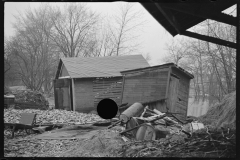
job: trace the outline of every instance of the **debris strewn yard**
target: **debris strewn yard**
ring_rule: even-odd
[[[200,4],[195,0],[190,3],[141,3],[137,4],[125,2],[102,4],[94,4],[76,3],[72,4],[62,3],[62,7],[46,3],[31,7],[27,11],[16,3],[6,3],[6,15],[13,15],[7,18],[5,22],[12,22],[4,34],[4,157],[157,157],[200,158],[236,158],[236,64],[239,42],[236,36],[236,30],[239,8],[236,1],[210,1],[206,0]],[[167,39],[157,35],[166,31],[173,37]],[[15,8],[24,11],[14,14]],[[111,8],[112,11],[98,8]],[[8,31],[11,27],[15,32]],[[146,43],[139,43],[146,39]]]
[[[221,103],[213,106],[205,116],[191,122],[184,124],[172,124],[169,120],[176,121],[172,117],[156,119],[158,123],[165,121],[169,118],[168,122],[166,125],[152,124],[155,128],[156,134],[158,134],[155,139],[143,138],[140,140],[136,140],[136,132],[127,131],[131,125],[126,129],[124,124],[113,125],[119,120],[115,118],[111,125],[110,121],[101,119],[98,115],[79,113],[70,111],[60,110],[10,109],[4,109],[4,121],[10,123],[18,123],[21,113],[37,113],[36,124],[65,124],[59,129],[55,129],[41,133],[33,133],[28,135],[22,130],[17,131],[14,138],[11,138],[11,131],[8,127],[4,129],[4,156],[7,157],[217,157],[230,157],[232,158],[236,156],[236,136],[234,124],[236,120],[233,115],[235,108],[235,101],[236,99],[235,92],[225,97]],[[212,125],[216,123],[205,122],[206,118],[212,117],[213,110],[215,110],[215,114],[224,115],[225,119],[217,118],[214,120],[220,125]],[[194,124],[201,124],[202,121],[205,126],[202,128],[194,128]],[[143,114],[137,118],[144,119],[155,118],[151,116],[144,117]],[[182,127],[175,127],[178,125]]]

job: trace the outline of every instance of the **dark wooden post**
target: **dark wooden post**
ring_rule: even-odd
[[[56,80],[53,80],[54,94],[55,107],[56,108],[54,109],[59,108],[58,103],[58,94],[56,88]]]

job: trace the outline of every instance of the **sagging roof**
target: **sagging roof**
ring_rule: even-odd
[[[183,73],[188,77],[191,79],[195,78],[194,77],[192,74],[180,67],[173,63],[167,63],[165,64],[159,65],[148,67],[135,69],[123,71],[120,73],[125,74],[129,73],[127,72],[132,72],[145,70],[150,69],[161,68],[170,67],[170,66],[175,68],[179,70]]]
[[[128,55],[126,56],[118,56],[96,57],[77,57],[65,58],[61,58],[59,63],[57,72],[55,78],[58,79],[60,73],[61,67],[64,64],[65,67],[68,72],[70,77],[73,78],[80,78],[101,77],[113,77],[122,76],[120,72],[121,71],[146,67],[149,67],[149,65],[142,55]]]

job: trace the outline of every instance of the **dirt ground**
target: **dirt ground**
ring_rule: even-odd
[[[4,156],[7,157],[120,157],[119,154],[124,143],[122,139],[118,134],[116,127],[115,129],[107,130],[108,129],[93,130],[81,136],[83,137],[64,139],[66,138],[60,139],[38,139],[35,137],[39,137],[39,134],[34,134],[26,136],[18,136],[18,132],[15,138],[11,139],[5,137],[4,144]]]
[[[74,146],[70,149],[60,154],[60,157],[120,157],[118,152],[121,150],[121,147],[124,142],[118,135],[118,133],[113,130],[99,130],[97,131],[91,131],[95,133],[95,134],[87,139],[81,141]]]

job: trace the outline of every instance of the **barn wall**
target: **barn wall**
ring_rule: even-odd
[[[118,107],[121,103],[122,87],[122,77],[106,77],[104,78],[95,78],[93,82],[94,101],[94,107],[97,108],[97,104],[103,99],[108,98],[113,100],[117,103]]]
[[[93,79],[91,78],[84,78],[80,79],[74,79],[74,84],[75,90],[74,88],[75,94],[75,110],[79,112],[87,112],[85,113],[92,111],[94,108],[94,102],[93,85]]]
[[[63,63],[62,67],[61,72],[59,77],[68,76],[69,76],[68,71],[66,69],[65,65]]]
[[[169,68],[157,68],[151,69],[150,67],[150,69],[139,71],[134,72],[124,73],[124,87],[123,92],[122,103],[127,103],[132,104],[136,102],[141,102],[141,103],[154,101],[159,100],[165,98],[167,83],[168,74]],[[154,105],[156,104],[151,104]]]
[[[74,80],[74,86],[75,102],[75,110],[79,112],[87,112],[87,113],[97,109],[97,105],[99,101],[105,98],[109,98],[112,99],[119,105],[121,104],[122,86],[122,77],[113,77],[111,78],[84,78],[80,79],[80,78]]]
[[[187,115],[188,105],[189,92],[190,80],[185,74],[174,67],[172,69],[172,73],[176,75],[180,78],[179,81],[178,92],[177,101],[175,109],[175,112],[186,113],[182,115],[178,115],[180,119],[185,119]]]

